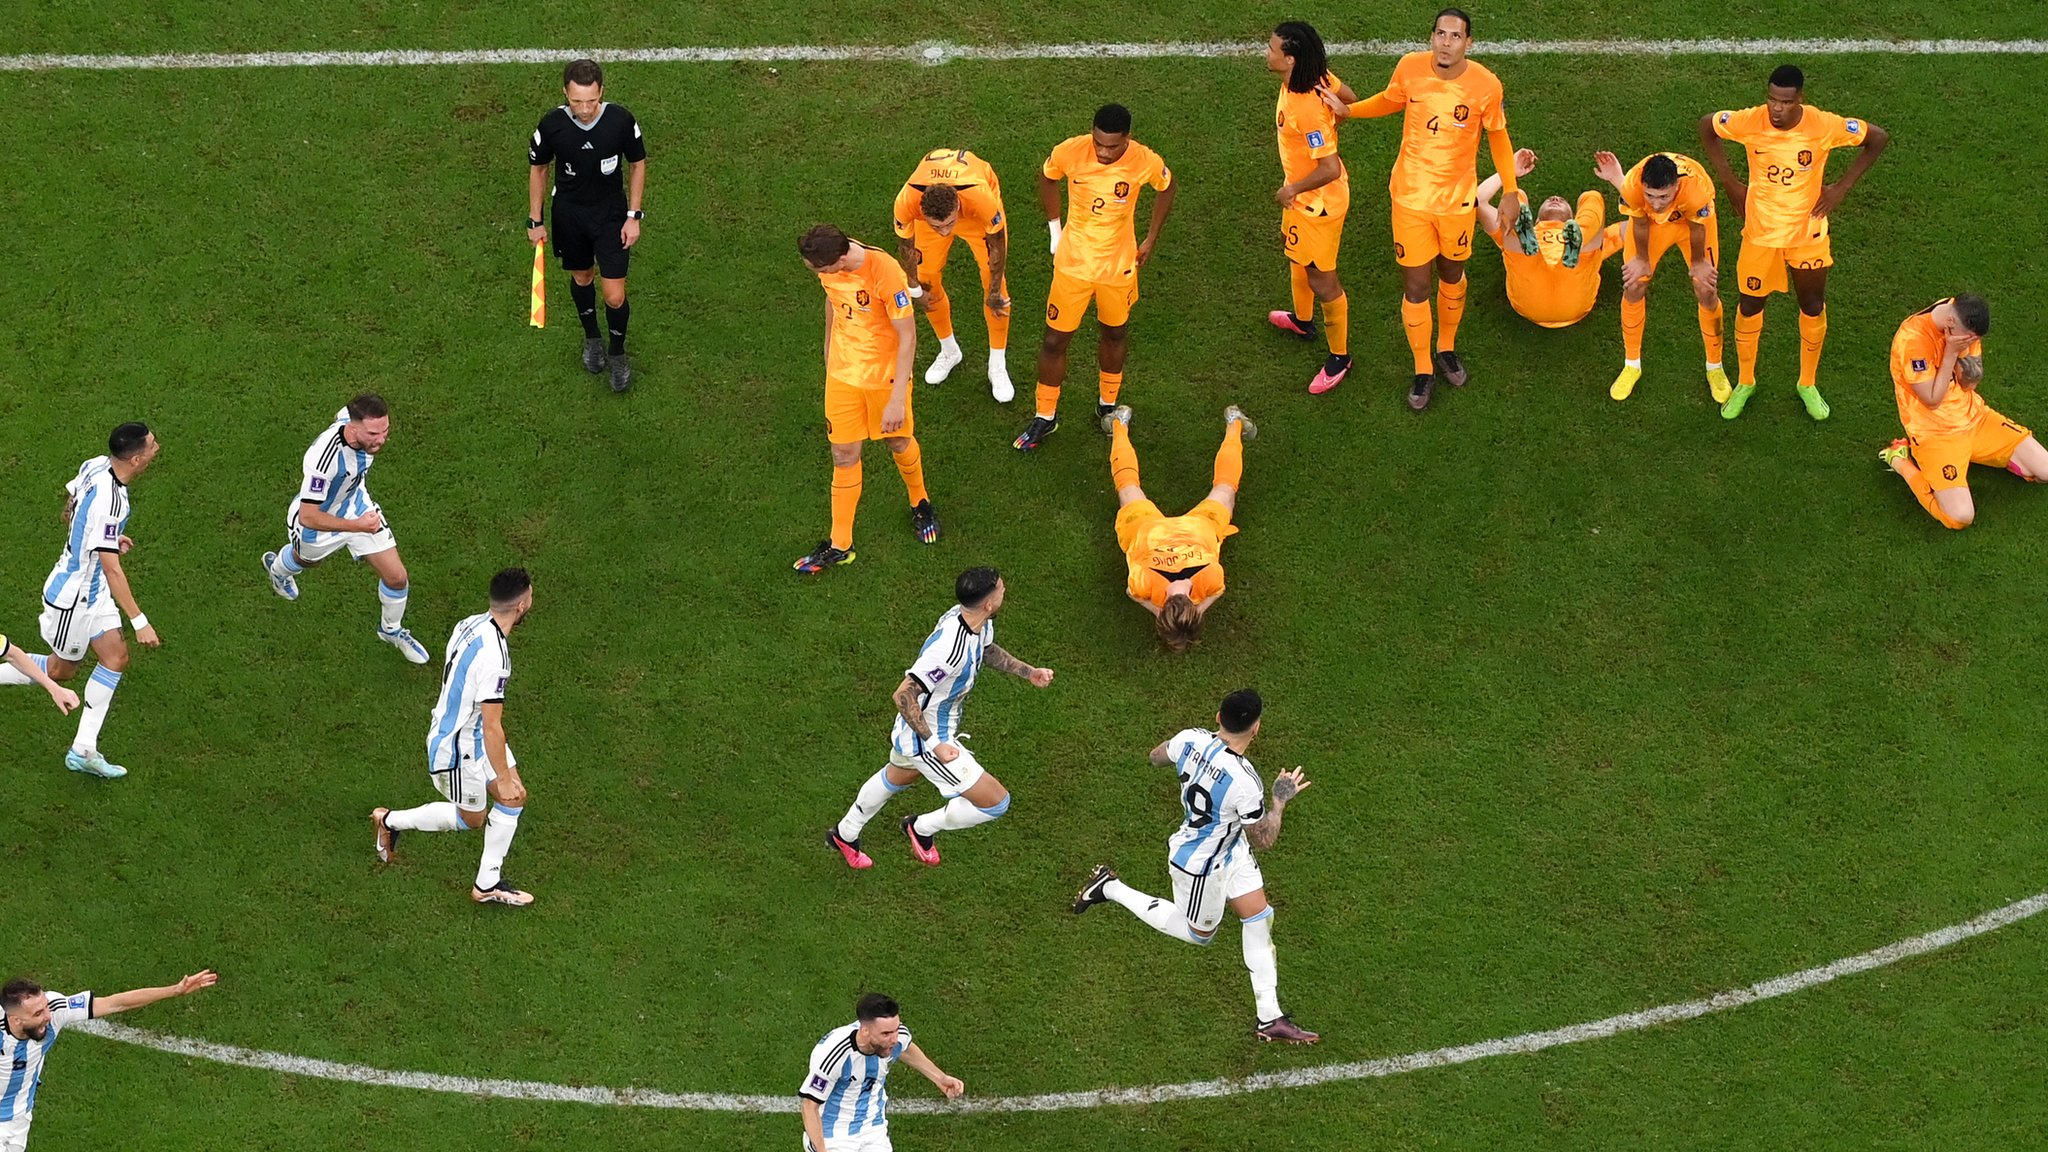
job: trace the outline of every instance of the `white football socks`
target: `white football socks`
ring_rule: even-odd
[[[382,629],[386,632],[396,631],[401,627],[408,600],[409,589],[392,589],[379,580],[378,591],[382,612]]]
[[[485,890],[495,887],[500,881],[502,865],[516,834],[522,810],[494,803],[484,825],[484,847],[475,883],[476,889]]]
[[[1008,809],[1008,797],[990,809],[979,808],[963,796],[956,796],[942,808],[920,815],[912,826],[919,836],[931,837],[940,831],[962,830],[993,821]]]
[[[1245,920],[1242,925],[1242,947],[1255,998],[1257,1017],[1260,1024],[1270,1023],[1282,1015],[1277,995],[1277,960],[1271,933],[1273,914],[1270,905],[1266,911]]]
[[[1128,909],[1142,921],[1161,933],[1190,943],[1205,944],[1208,939],[1196,935],[1179,910],[1172,902],[1156,899],[1134,889],[1120,880],[1112,880],[1102,888],[1103,895]]]
[[[854,802],[837,826],[839,836],[850,843],[858,840],[866,824],[884,805],[891,796],[901,790],[890,783],[885,770],[877,770],[861,787]]]
[[[97,751],[97,740],[108,713],[116,689],[123,675],[101,665],[95,667],[82,698],[85,706],[81,709],[78,732],[72,749],[82,755],[88,755]]]
[[[943,354],[948,357],[958,360],[964,358],[964,354],[961,349],[956,335],[942,338],[938,341]]]
[[[462,830],[466,828],[457,805],[451,802],[442,801],[423,805],[410,809],[389,812],[384,821],[388,828],[401,831],[441,832]]]

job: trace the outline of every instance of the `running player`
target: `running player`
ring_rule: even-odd
[[[966,570],[956,580],[956,602],[940,619],[891,697],[897,711],[887,765],[864,781],[852,806],[825,839],[855,870],[872,867],[872,858],[859,847],[862,829],[893,795],[907,788],[922,774],[946,801],[941,807],[901,822],[915,858],[932,867],[942,862],[934,841],[937,831],[969,828],[995,820],[1008,810],[1011,797],[1000,781],[985,770],[963,744],[960,713],[983,665],[1024,678],[1037,688],[1049,687],[1055,671],[1030,665],[996,645],[993,619],[1004,602],[1005,585],[996,568],[979,567]]]
[[[1435,17],[1430,50],[1403,55],[1383,92],[1347,106],[1332,92],[1323,97],[1340,116],[1378,117],[1405,111],[1402,143],[1390,179],[1395,257],[1405,276],[1402,318],[1415,365],[1408,403],[1417,411],[1428,407],[1437,374],[1454,387],[1465,384],[1469,376],[1454,347],[1466,300],[1465,262],[1469,259],[1476,217],[1478,132],[1484,128],[1509,201],[1514,201],[1513,148],[1508,137],[1501,82],[1489,69],[1467,58],[1473,35],[1471,17],[1460,8],[1444,8]],[[1431,358],[1429,303],[1433,271],[1437,289],[1436,354]]]
[[[1664,152],[1646,158],[1624,173],[1614,152],[1595,152],[1595,174],[1616,187],[1626,224],[1623,297],[1621,309],[1625,365],[1609,389],[1612,400],[1627,400],[1641,376],[1641,360],[1649,283],[1666,251],[1682,244],[1696,300],[1708,388],[1716,404],[1729,400],[1732,391],[1722,364],[1722,308],[1718,293],[1718,228],[1713,181],[1701,164],[1681,154]]]
[[[34,980],[17,978],[0,985],[0,1012],[4,1012],[4,1029],[0,1029],[0,1069],[7,1069],[0,1088],[0,1152],[25,1152],[42,1071],[49,1052],[65,1028],[195,992],[216,985],[218,977],[212,970],[201,970],[170,986],[140,989],[99,997],[88,991],[69,996],[47,991]]]
[[[408,601],[408,576],[389,525],[366,488],[367,472],[389,439],[389,408],[379,395],[364,393],[351,400],[305,452],[302,461],[302,484],[286,515],[287,541],[283,551],[263,553],[262,563],[274,592],[286,600],[297,600],[296,575],[345,549],[356,560],[367,561],[377,574],[381,620],[376,634],[414,664],[426,664],[430,653],[402,624]]]
[[[1231,522],[1242,476],[1243,442],[1256,437],[1257,427],[1234,405],[1224,410],[1225,437],[1216,457],[1209,496],[1184,515],[1168,518],[1141,488],[1138,459],[1127,432],[1133,414],[1128,406],[1119,406],[1111,415],[1112,443],[1109,462],[1120,506],[1114,529],[1127,563],[1127,595],[1154,615],[1157,635],[1170,651],[1181,654],[1199,639],[1205,614],[1226,591],[1220,556],[1222,541],[1239,530]]]
[[[1982,339],[1990,330],[1990,309],[1981,297],[1965,294],[1938,302],[1905,319],[1891,345],[1890,362],[1900,420],[1908,435],[1888,445],[1879,457],[1906,481],[1924,508],[1944,527],[1962,530],[1974,521],[1974,504],[1968,488],[1967,470],[1972,463],[2005,468],[2029,482],[2048,480],[2048,453],[2029,431],[1988,406],[1977,389],[1983,377]]]
[[[1826,420],[1830,408],[1817,390],[1817,372],[1827,328],[1826,287],[1831,263],[1830,215],[1888,145],[1888,133],[1867,121],[1843,117],[1803,104],[1804,75],[1797,66],[1783,65],[1770,74],[1766,104],[1703,116],[1699,129],[1706,157],[1744,223],[1737,268],[1740,293],[1735,327],[1739,374],[1735,390],[1721,408],[1724,419],[1738,418],[1755,388],[1755,367],[1768,295],[1787,290],[1787,268],[1799,303],[1801,351],[1798,394],[1813,420]],[[1825,184],[1827,156],[1832,149],[1854,145],[1862,150],[1837,183]],[[1747,146],[1748,185],[1736,180],[1721,140],[1728,139]]]
[[[1547,197],[1532,215],[1525,190],[1517,190],[1512,218],[1494,205],[1504,183],[1498,174],[1488,176],[1477,188],[1477,220],[1480,228],[1496,242],[1502,252],[1507,299],[1518,314],[1545,328],[1566,328],[1587,316],[1598,298],[1602,263],[1618,249],[1619,226],[1605,227],[1605,203],[1599,192],[1590,190],[1579,195],[1576,210],[1560,196]],[[1518,179],[1533,173],[1539,158],[1526,147],[1515,153],[1514,170]]]
[[[968,150],[942,148],[927,153],[900,191],[893,211],[901,264],[915,276],[909,292],[918,309],[926,313],[941,349],[923,379],[936,386],[965,358],[955,334],[951,303],[941,279],[955,237],[965,241],[980,270],[989,340],[988,374],[993,398],[1005,404],[1015,397],[1005,360],[1011,308],[1005,276],[1008,234],[999,183],[988,163]]]
[[[884,251],[853,241],[834,225],[819,224],[799,237],[798,251],[825,291],[827,323],[824,340],[826,423],[833,465],[830,536],[793,565],[797,572],[815,573],[854,561],[853,525],[863,486],[862,445],[867,440],[882,440],[891,453],[908,492],[913,528],[920,541],[929,545],[939,538],[940,526],[927,492],[910,396],[917,334],[907,284],[902,267]]]
[[[126,768],[108,762],[98,749],[98,738],[131,657],[120,627],[125,614],[141,646],[160,647],[159,636],[140,607],[125,572],[123,557],[134,547],[125,530],[130,512],[128,486],[151,465],[159,450],[158,440],[144,423],[132,422],[117,426],[109,436],[109,453],[84,462],[66,486],[68,497],[63,514],[68,524],[67,542],[42,591],[41,635],[52,650],[44,666],[49,679],[68,682],[89,652],[98,660],[85,690],[76,737],[64,760],[68,769],[102,778],[124,777]]]
[[[1262,702],[1257,693],[1246,688],[1225,697],[1217,714],[1218,732],[1189,727],[1163,742],[1149,754],[1154,766],[1177,768],[1185,821],[1169,840],[1169,863],[1174,895],[1170,902],[1148,896],[1123,883],[1107,864],[1097,866],[1071,907],[1077,915],[1102,902],[1114,901],[1163,934],[1197,945],[1212,941],[1227,905],[1243,922],[1243,955],[1254,989],[1259,1040],[1313,1045],[1320,1036],[1296,1025],[1280,1008],[1277,992],[1277,963],[1272,938],[1273,913],[1253,851],[1269,849],[1279,836],[1284,808],[1310,784],[1299,767],[1275,777],[1270,808],[1257,773],[1244,753],[1259,733]]]
[[[625,348],[630,310],[626,292],[630,252],[641,235],[647,152],[638,121],[625,106],[605,101],[603,71],[595,60],[579,59],[566,66],[563,75],[565,102],[542,117],[530,141],[528,243],[542,244],[550,235],[541,214],[543,195],[548,192],[550,164],[554,167],[553,214],[554,251],[571,278],[570,291],[585,334],[583,365],[592,374],[608,373],[613,392],[623,393],[631,387],[631,371]],[[602,288],[609,342],[600,339],[596,308],[598,288]]]
[[[1068,138],[1052,150],[1041,171],[1037,189],[1048,223],[1055,266],[1046,309],[1046,327],[1039,354],[1035,415],[1012,443],[1019,450],[1034,450],[1059,426],[1057,406],[1066,373],[1068,344],[1092,301],[1098,325],[1099,397],[1095,416],[1104,426],[1122,387],[1127,353],[1130,310],[1139,296],[1138,271],[1150,258],[1178,191],[1170,171],[1158,153],[1131,139],[1132,114],[1121,104],[1108,104],[1096,111],[1091,135]],[[1149,183],[1157,193],[1145,241],[1136,242],[1133,222],[1141,188]],[[1064,227],[1061,222],[1059,181],[1067,180],[1068,210]]]
[[[1348,301],[1335,269],[1350,198],[1348,172],[1338,154],[1337,121],[1318,93],[1325,88],[1347,103],[1357,95],[1328,71],[1326,48],[1316,28],[1304,22],[1288,21],[1276,27],[1267,45],[1267,69],[1283,78],[1275,117],[1284,184],[1274,194],[1281,207],[1281,238],[1290,269],[1292,310],[1269,312],[1269,323],[1306,341],[1314,340],[1313,303],[1322,302],[1328,353],[1326,363],[1308,385],[1312,395],[1337,387],[1351,367],[1348,345]]]
[[[963,1081],[944,1072],[914,1043],[910,1031],[901,1025],[899,1005],[885,994],[867,993],[856,1004],[856,1021],[828,1032],[813,1048],[804,1081],[799,1090],[805,1152],[892,1152],[888,1131],[886,1078],[892,1065],[899,1061],[924,1075],[950,1100],[964,1093]]]
[[[4,634],[0,634],[0,660],[5,666],[0,668],[0,686],[35,684],[44,688],[64,715],[79,707],[79,698],[75,692],[53,680],[47,673],[48,656],[32,654],[11,643]]]
[[[502,713],[510,671],[508,636],[530,611],[533,599],[531,578],[523,568],[509,568],[498,572],[491,581],[489,610],[458,622],[446,649],[442,687],[431,718],[427,744],[430,779],[445,800],[399,811],[378,807],[371,814],[378,860],[391,862],[402,831],[441,832],[484,828],[484,845],[471,896],[476,903],[520,907],[530,906],[535,897],[502,881],[501,868],[517,831],[528,796],[506,737]]]

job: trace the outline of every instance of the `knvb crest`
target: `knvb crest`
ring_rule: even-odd
[[[1454,108],[1453,115],[1454,119],[1462,123],[1468,120],[1470,113],[1469,106],[1461,103]]]
[[[857,290],[855,298],[856,303],[860,308],[867,309],[871,302],[871,295],[865,290]]]
[[[1130,184],[1126,181],[1119,181],[1114,184],[1113,194],[1115,198],[1121,201],[1129,197],[1130,191]]]
[[[1811,150],[1803,149],[1797,153],[1797,162],[1802,168],[1811,166],[1814,160],[1814,154]]]

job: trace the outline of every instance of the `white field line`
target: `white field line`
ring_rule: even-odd
[[[1387,1058],[1206,1081],[1014,1097],[968,1098],[954,1103],[925,1098],[890,1102],[896,1114],[1035,1112],[1223,1097],[1252,1092],[1382,1077],[1514,1054],[1525,1054],[1687,1020],[1798,992],[1847,976],[1878,969],[2000,929],[2048,909],[2048,891],[1956,924],[1829,963],[1707,997],[1559,1028]],[[511,1099],[726,1112],[793,1113],[798,1109],[795,1094],[763,1095],[664,1092],[649,1089],[576,1086],[386,1070],[164,1035],[103,1020],[76,1026],[101,1037],[204,1060],[328,1080]]]
[[[550,49],[410,50],[147,54],[32,54],[0,56],[0,71],[183,69],[362,66],[372,67],[513,64],[558,64],[586,55],[607,63],[850,62],[915,62],[934,65],[957,60],[1139,59],[1256,57],[1264,53],[1264,43],[1246,40],[975,45],[932,41],[900,46],[814,45],[616,49]],[[1508,40],[1480,42],[1480,57],[1547,55],[1664,56],[1682,55],[1781,56],[1864,54],[1911,55],[2048,55],[2048,39],[1737,39],[1652,39]],[[1333,56],[1393,56],[1422,47],[1418,41],[1335,41],[1328,46]]]

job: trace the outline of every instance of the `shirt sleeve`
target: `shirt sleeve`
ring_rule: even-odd
[[[962,671],[965,645],[954,643],[958,631],[949,631],[921,652],[911,667],[906,670],[906,675],[915,680],[927,691],[936,690],[942,685],[950,683]],[[955,652],[961,652],[962,656],[956,659]]]
[[[68,996],[52,997],[50,1002],[52,1023],[60,1027],[84,1022],[93,1019],[93,995],[90,991]]]
[[[974,216],[985,221],[984,230],[987,235],[1001,232],[1006,224],[1000,197],[996,190],[985,185],[970,187],[960,193],[964,211],[971,209]]]
[[[1642,165],[1640,164],[1628,171],[1622,183],[1618,199],[1620,212],[1625,216],[1638,217],[1644,215],[1646,208],[1644,188],[1641,172]]]
[[[637,119],[630,112],[626,112],[629,134],[622,148],[622,154],[628,162],[635,163],[644,161],[647,155],[643,135]]]
[[[914,1041],[911,1031],[907,1027],[899,1027],[899,1039],[889,1059],[900,1060],[903,1055]]]
[[[1725,110],[1716,113],[1712,120],[1713,128],[1717,136],[1740,143],[1746,142],[1752,129],[1753,109]]]
[[[531,137],[529,148],[529,163],[535,167],[552,163],[555,157],[552,147],[546,140],[543,123],[537,126]]]
[[[105,484],[94,484],[90,490],[86,499],[73,515],[86,517],[86,530],[82,538],[90,551],[119,553],[120,519],[115,514],[111,488]]]
[[[1149,183],[1155,191],[1164,191],[1172,184],[1172,173],[1161,155],[1153,151],[1150,157],[1148,170],[1144,182]]]
[[[1855,146],[1861,146],[1867,141],[1869,122],[1856,118],[1847,118],[1835,117],[1827,142],[1828,148]]]
[[[1321,101],[1320,96],[1316,96],[1314,107],[1307,118],[1293,117],[1311,157],[1317,159],[1338,154],[1338,142],[1334,114]]]
[[[1162,607],[1168,597],[1169,583],[1162,574],[1142,564],[1131,561],[1128,565],[1127,589],[1132,597]]]
[[[1895,340],[1893,358],[1893,373],[1901,383],[1911,386],[1932,382],[1939,367],[1939,354],[1934,352],[1909,332],[1904,332]]]
[[[1066,177],[1070,160],[1065,154],[1068,150],[1068,142],[1063,142],[1051,151],[1042,167],[1042,173],[1047,179],[1060,180]]]
[[[1383,99],[1398,103],[1406,103],[1408,99],[1406,88],[1407,82],[1406,58],[1404,57],[1391,72],[1387,85],[1379,95]]]
[[[1249,774],[1244,778],[1237,781],[1227,802],[1231,805],[1234,816],[1243,824],[1253,824],[1263,819],[1265,798],[1264,786],[1255,774]]]
[[[325,500],[338,479],[341,463],[340,453],[335,454],[332,472],[322,470],[321,465],[325,440],[320,444],[309,450],[302,463],[302,483],[297,498],[302,503],[319,503]]]
[[[1207,741],[1209,734],[1196,729],[1184,729],[1172,736],[1166,743],[1166,752],[1170,759],[1176,764],[1189,753],[1190,749]]]
[[[1505,112],[1504,89],[1496,77],[1490,86],[1481,120],[1482,126],[1490,132],[1505,132],[1507,128],[1507,120]]]
[[[839,1078],[840,1068],[826,1068],[824,1062],[834,1046],[826,1042],[832,1038],[828,1037],[813,1048],[804,1081],[799,1089],[799,1096],[824,1104],[833,1083]]]
[[[912,303],[907,291],[908,283],[901,265],[892,259],[885,256],[886,263],[880,268],[876,280],[877,291],[886,299],[885,312],[891,320],[900,320],[912,315]]]
[[[5,659],[11,650],[11,646],[9,641],[5,634],[0,634],[0,659]]]
[[[907,183],[899,193],[894,203],[894,231],[899,238],[907,239],[911,238],[915,221],[921,213],[921,193]]]
[[[471,675],[472,698],[480,704],[503,704],[509,679],[509,669],[496,653],[495,648],[486,638],[484,649],[472,666]]]

